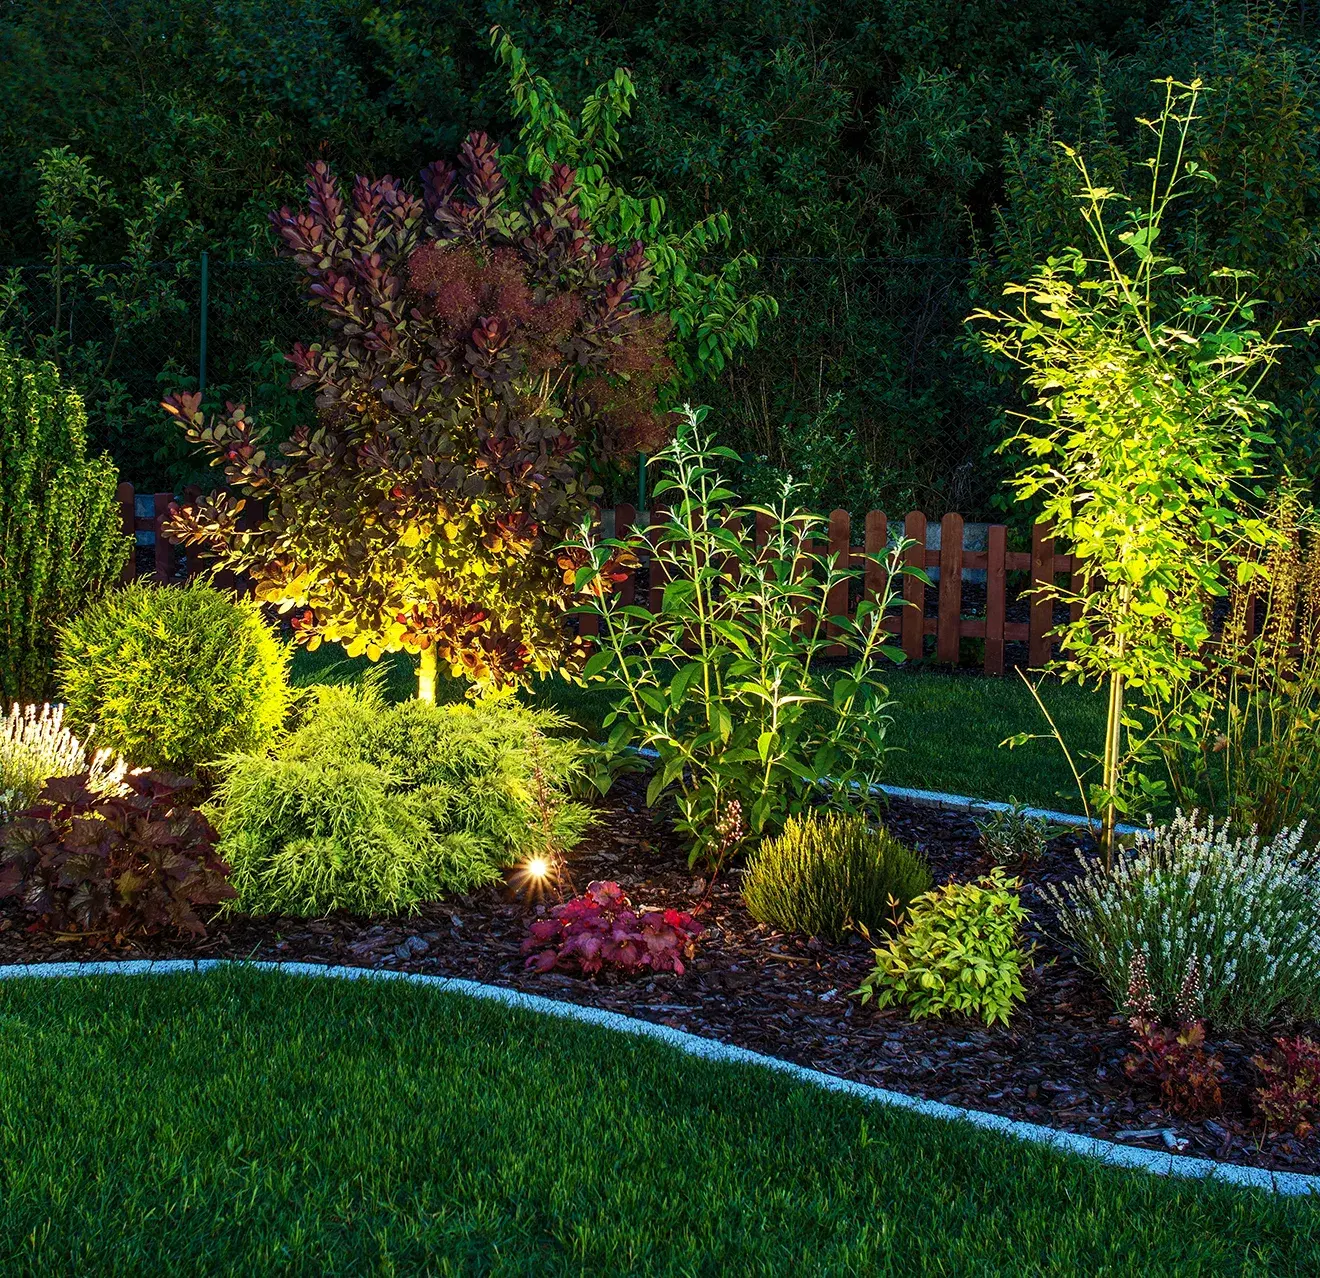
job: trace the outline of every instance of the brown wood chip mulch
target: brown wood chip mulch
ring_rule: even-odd
[[[1163,1111],[1154,1092],[1132,1084],[1121,1067],[1130,1043],[1126,1025],[1097,981],[1078,968],[1048,930],[1053,916],[1039,886],[1077,874],[1073,836],[1056,840],[1044,861],[1024,874],[1023,898],[1031,912],[1030,937],[1037,945],[1025,1003],[1008,1026],[991,1028],[959,1016],[911,1022],[903,1009],[876,1010],[851,996],[870,968],[870,950],[861,936],[839,943],[782,934],[754,922],[741,905],[736,870],[709,886],[692,870],[664,820],[646,809],[637,779],[622,780],[601,808],[599,824],[568,863],[578,891],[595,879],[615,879],[637,906],[700,909],[705,931],[685,975],[590,979],[526,972],[520,945],[539,906],[502,885],[427,907],[412,917],[375,920],[337,915],[318,920],[238,917],[216,920],[203,940],[148,938],[127,946],[95,950],[26,931],[25,920],[12,906],[0,912],[0,963],[123,958],[239,958],[345,964],[462,977],[616,1011],[885,1088],[1134,1145],[1289,1171],[1320,1171],[1320,1141],[1267,1133],[1251,1107],[1258,1076],[1250,1058],[1271,1048],[1270,1035],[1211,1036],[1210,1044],[1225,1060],[1225,1111],[1214,1119],[1186,1120]],[[974,877],[990,868],[970,819],[958,813],[895,802],[887,820],[894,833],[927,854],[937,882]]]

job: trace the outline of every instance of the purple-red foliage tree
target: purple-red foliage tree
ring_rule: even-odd
[[[169,531],[182,542],[209,546],[223,566],[250,573],[257,597],[290,612],[300,642],[340,642],[350,655],[405,650],[422,654],[419,695],[433,697],[436,656],[477,684],[502,686],[577,660],[561,616],[573,597],[574,567],[556,549],[600,493],[592,478],[605,465],[660,446],[671,430],[656,394],[673,369],[665,353],[668,320],[639,306],[651,272],[641,243],[620,252],[596,238],[575,202],[575,172],[557,165],[524,203],[512,202],[494,143],[474,133],[461,148],[457,168],[439,162],[423,171],[420,197],[394,178],[357,179],[347,200],[324,162],[309,166],[307,208],[272,214],[283,248],[308,274],[308,297],[327,317],[330,339],[293,348],[294,386],[315,389],[319,424],[299,430],[273,454],[241,404],[207,420],[196,394],[173,394],[164,403],[193,441],[210,451],[232,488],[264,504],[260,521],[241,518],[244,501],[223,492],[175,513]]]

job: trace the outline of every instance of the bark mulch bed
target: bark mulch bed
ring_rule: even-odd
[[[1044,861],[1025,875],[1024,900],[1032,912],[1031,939],[1038,944],[1026,1002],[1008,1027],[988,1028],[960,1017],[912,1022],[902,1009],[875,1010],[850,997],[870,968],[870,952],[862,937],[836,944],[778,933],[755,923],[741,906],[736,871],[710,885],[693,873],[665,821],[646,810],[639,781],[627,777],[602,806],[600,823],[569,862],[578,891],[593,879],[616,879],[637,905],[700,908],[706,931],[686,974],[620,980],[528,973],[520,947],[537,906],[502,885],[427,907],[411,918],[374,921],[339,915],[319,920],[239,917],[217,920],[201,941],[152,938],[112,950],[94,950],[28,932],[14,907],[0,911],[0,964],[94,958],[219,957],[346,964],[463,977],[617,1011],[886,1088],[1120,1142],[1281,1170],[1320,1171],[1320,1145],[1265,1133],[1249,1108],[1257,1078],[1249,1059],[1271,1045],[1267,1035],[1211,1039],[1226,1064],[1224,1113],[1214,1120],[1173,1118],[1125,1076],[1121,1065],[1130,1045],[1125,1023],[1099,984],[1076,966],[1039,923],[1051,915],[1038,887],[1076,874],[1073,836],[1056,840]],[[926,853],[938,882],[973,877],[989,868],[971,821],[959,814],[895,802],[888,818],[891,830]]]

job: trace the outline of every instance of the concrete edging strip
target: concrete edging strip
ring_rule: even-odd
[[[927,806],[971,813],[1010,811],[1011,805],[1005,802],[979,799],[956,794],[880,784],[879,789],[889,797]],[[1026,816],[1043,819],[1054,825],[1082,828],[1099,829],[1100,823],[1097,819],[1036,807],[1025,807],[1021,810]],[[1120,835],[1136,835],[1146,833],[1146,827],[1119,823],[1114,827]]]
[[[1013,805],[1000,801],[980,799],[946,792],[932,791],[886,784],[872,786],[871,792],[880,791],[888,797],[926,806],[965,812],[969,814],[1010,811]],[[1028,817],[1041,818],[1053,825],[1099,831],[1101,824],[1099,819],[1037,807],[1025,807],[1020,810]],[[1119,823],[1114,827],[1119,835],[1138,835],[1147,833],[1146,827]],[[658,752],[651,747],[634,747],[636,753],[645,758],[653,760],[660,758]],[[822,777],[822,784],[829,779]]]
[[[604,1010],[462,979],[389,970],[299,963],[205,959],[49,963],[0,966],[0,980],[28,977],[54,979],[84,976],[169,974],[206,971],[223,967],[243,967],[313,978],[399,980],[658,1041],[692,1056],[721,1063],[742,1064],[773,1070],[810,1085],[944,1121],[961,1121],[985,1130],[1110,1165],[1154,1174],[1215,1181],[1285,1195],[1320,1194],[1320,1176],[1272,1171],[1128,1146],[974,1110],[922,1099],[856,1082],[715,1040]]]

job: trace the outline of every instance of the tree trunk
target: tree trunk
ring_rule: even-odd
[[[435,702],[437,665],[435,648],[430,646],[420,652],[419,657],[418,680],[418,700],[432,704]]]
[[[1106,868],[1111,869],[1115,844],[1116,808],[1112,800],[1119,782],[1119,757],[1121,749],[1121,741],[1124,687],[1124,677],[1117,672],[1110,674],[1110,683],[1102,783],[1109,799],[1104,810],[1101,842]]]

